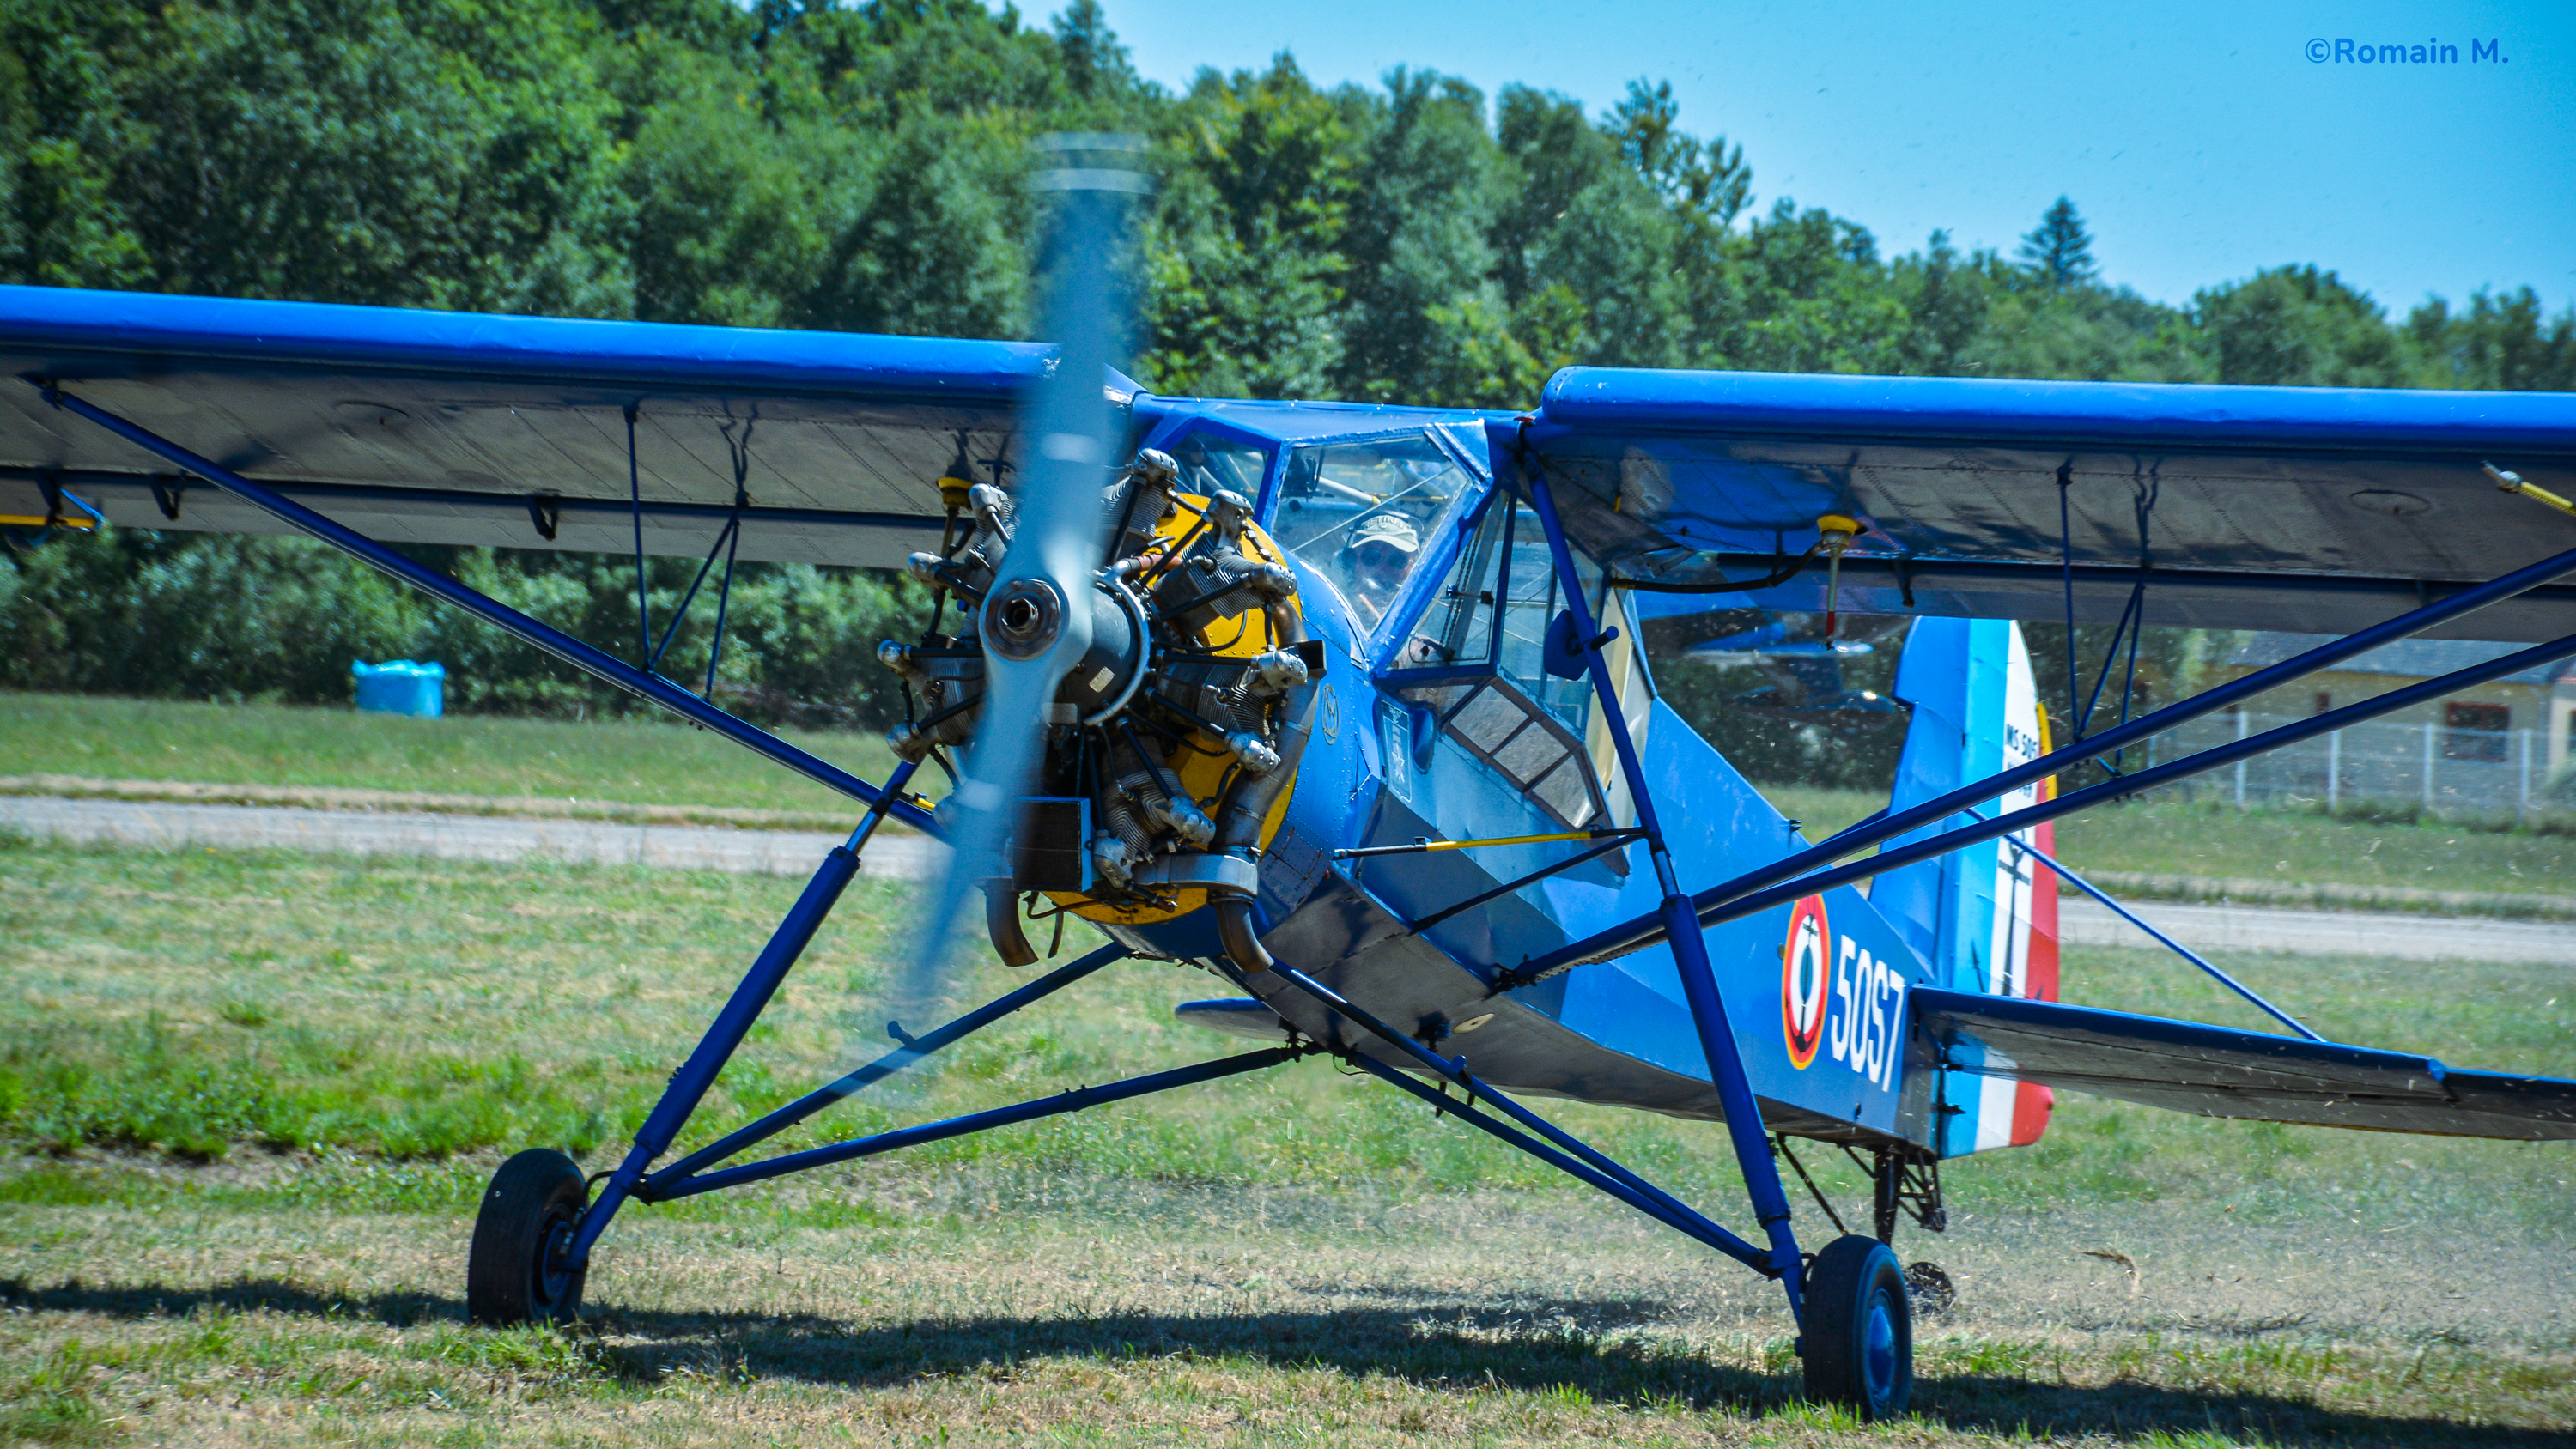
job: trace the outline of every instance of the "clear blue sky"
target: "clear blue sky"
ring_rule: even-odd
[[[1198,0],[1102,0],[1143,74],[1178,90],[1199,66],[1259,67],[1284,48],[1320,83],[1371,82],[1399,63],[1460,75],[1492,93],[1511,81],[1572,95],[1598,114],[1638,76],[1672,81],[1685,128],[1743,145],[1761,208],[1784,195],[1867,225],[1889,254],[1920,248],[1936,227],[1965,247],[2011,249],[2058,194],[2071,195],[2088,221],[2106,279],[2177,304],[2198,288],[2291,261],[2331,267],[2398,315],[2425,297],[2531,284],[2554,312],[2576,301],[2576,3],[2180,3],[2084,6],[2012,0],[1974,5],[1733,3],[1320,0],[1244,8]],[[2458,45],[2454,64],[2312,63],[2311,41]],[[2472,42],[2497,42],[2502,63],[2475,60]]]

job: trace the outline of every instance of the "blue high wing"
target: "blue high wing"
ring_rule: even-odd
[[[646,552],[698,556],[738,505],[743,512],[740,557],[889,567],[940,538],[938,478],[962,465],[980,482],[1011,469],[1011,410],[1053,354],[1045,345],[501,316],[0,286],[0,368],[49,381],[389,543],[475,544],[620,552],[634,549],[639,515]],[[0,391],[0,514],[45,515],[49,483],[97,507],[119,525],[257,533],[287,531],[267,514],[207,487],[183,490],[169,467],[92,425],[49,408],[33,388]],[[1113,373],[1106,390],[1123,409],[1136,388]]]
[[[2062,620],[2070,581],[2079,622],[2117,620],[2146,564],[2146,623],[2344,634],[2576,543],[2576,520],[2499,490],[2484,463],[2562,495],[2576,494],[2576,395],[2044,382],[1571,368],[1556,374],[1534,416],[1489,428],[1497,470],[1541,469],[1555,482],[1570,531],[1618,574],[1650,588],[1781,582],[1710,600],[1789,609],[1821,608],[1827,580],[1822,560],[1786,567],[1816,542],[1818,517],[1838,513],[1866,525],[1840,569],[1844,611]],[[2539,641],[2576,631],[2576,586],[2554,585],[2438,629],[2457,637]]]

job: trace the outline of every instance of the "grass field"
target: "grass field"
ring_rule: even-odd
[[[653,722],[568,723],[492,718],[418,720],[323,709],[124,700],[0,692],[0,776],[62,775],[102,779],[441,793],[556,805],[567,801],[836,815],[852,813],[835,797],[707,732]],[[2061,857],[2080,870],[2373,890],[2465,892],[2491,896],[2576,896],[2576,835],[2476,832],[2437,823],[2375,823],[2297,813],[2241,813],[2212,806],[2173,803],[2114,806],[2060,826]],[[1785,788],[1771,790],[1775,801],[1819,838],[1885,804],[1866,793]],[[788,733],[789,740],[870,779],[882,778],[889,755],[876,735]]]
[[[328,788],[778,811],[858,813],[848,802],[712,733],[659,720],[570,722],[463,716],[426,720],[334,709],[252,704],[226,705],[0,691],[0,776],[61,775],[105,779]],[[891,756],[878,734],[781,730],[787,741],[870,780],[884,779]]]
[[[464,1235],[483,1175],[510,1148],[562,1144],[602,1167],[796,889],[794,882],[596,869],[441,866],[258,854],[84,852],[0,842],[0,1219],[0,1441],[219,1443],[1395,1442],[1946,1443],[2043,1440],[2153,1444],[2559,1442],[2576,1429],[2576,1265],[2566,1149],[2211,1122],[2069,1097],[2042,1145],[1951,1165],[1952,1234],[1900,1238],[1907,1256],[1937,1256],[1964,1284],[1961,1310],[1928,1326],[1918,1416],[1876,1431],[1797,1404],[1786,1316],[1761,1284],[1325,1061],[621,1218],[590,1284],[597,1321],[570,1335],[469,1329],[459,1302]],[[2562,971],[2498,964],[2425,973],[2354,961],[2245,956],[2222,962],[2329,1033],[2494,1069],[2568,1072],[2576,989]],[[910,1100],[838,1108],[790,1144],[1225,1053],[1231,1045],[1172,1022],[1171,1003],[1220,990],[1203,974],[1126,964],[974,1041]],[[691,1141],[784,1099],[849,1059],[864,1003],[907,919],[901,888],[861,881],[710,1102]],[[1720,1130],[1640,1115],[1551,1105],[1551,1114],[1732,1221],[1743,1216]],[[2150,953],[2073,951],[2070,998],[2254,1024],[2201,979]],[[1862,1206],[1858,1174],[1809,1157],[1846,1212]],[[1832,1231],[1802,1202],[1802,1240]]]
[[[2057,822],[2058,857],[2079,871],[2277,884],[2288,894],[2305,885],[2336,885],[2389,893],[2433,891],[2499,896],[2576,896],[2576,834],[2480,831],[2435,822],[2381,822],[2300,812],[2246,811],[2204,803],[2162,801],[2115,804]],[[1807,836],[1817,840],[1885,806],[1883,795],[1780,787],[1767,792],[1779,808],[1805,823]]]

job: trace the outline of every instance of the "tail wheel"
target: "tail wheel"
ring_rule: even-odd
[[[579,1166],[561,1151],[534,1149],[515,1154],[500,1167],[487,1187],[475,1225],[468,1262],[468,1306],[471,1319],[493,1327],[535,1323],[569,1324],[577,1317],[586,1270],[569,1270],[564,1259],[587,1201],[587,1186]]]
[[[1892,1251],[1873,1238],[1847,1234],[1818,1253],[1808,1271],[1804,1295],[1803,1353],[1808,1397],[1851,1407],[1866,1421],[1902,1414],[1912,1387],[1912,1340],[1908,1285]]]
[[[1928,1261],[1920,1261],[1906,1266],[1903,1275],[1909,1291],[1911,1308],[1920,1315],[1928,1317],[1946,1314],[1956,1305],[1957,1291],[1951,1278],[1938,1265]]]

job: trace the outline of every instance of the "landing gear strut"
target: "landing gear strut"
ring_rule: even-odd
[[[1938,1157],[1909,1146],[1877,1148],[1873,1159],[1874,1225],[1879,1243],[1891,1246],[1900,1216],[1911,1215],[1923,1229],[1937,1234],[1946,1228],[1946,1210],[1943,1202]],[[1934,1262],[1920,1261],[1905,1266],[1902,1276],[1913,1309],[1928,1316],[1946,1313],[1956,1302],[1956,1288],[1949,1276]]]

